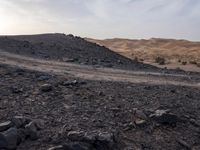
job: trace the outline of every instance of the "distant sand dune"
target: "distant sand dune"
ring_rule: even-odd
[[[99,40],[91,39],[86,39],[92,42],[94,42],[107,47],[114,51],[118,52],[119,53],[132,59],[136,57],[145,61],[150,62],[154,62],[156,57],[164,57],[167,61],[168,62],[173,63],[177,63],[179,60],[179,63],[184,61],[189,62],[194,61],[198,63],[200,63],[200,42],[193,42],[185,40],[162,39],[154,38],[147,40],[135,40],[123,39],[114,39]]]
[[[147,40],[141,39],[143,40],[138,40],[122,39],[117,38],[113,39],[100,40],[92,39],[85,39],[87,40],[109,48],[112,50],[132,59],[136,58],[145,62],[155,65],[155,58],[160,57],[164,57],[167,65],[160,66],[162,67],[175,68],[179,67],[179,68],[188,70],[188,68],[192,71],[200,71],[200,42],[195,42],[184,40],[164,39],[154,38]],[[186,62],[186,66],[182,64],[182,63]]]

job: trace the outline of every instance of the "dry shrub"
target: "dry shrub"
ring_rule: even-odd
[[[165,65],[165,58],[161,57],[156,57],[155,62],[159,64],[160,65]]]

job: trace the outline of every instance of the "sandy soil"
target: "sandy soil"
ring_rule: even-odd
[[[105,40],[87,39],[89,41],[105,46],[118,53],[132,59],[138,58],[139,61],[141,59],[148,63],[162,68],[164,66],[162,66],[155,64],[155,59],[156,57],[160,57],[165,58],[166,62],[170,63],[164,67],[172,68],[176,68],[178,67],[185,70],[190,71],[200,71],[200,69],[197,64],[200,64],[200,42],[194,42],[185,40],[163,39],[151,38],[153,39],[146,40],[142,40],[120,39],[109,39]],[[187,65],[182,65],[182,62],[187,62]],[[198,63],[196,64],[190,64],[194,62]]]

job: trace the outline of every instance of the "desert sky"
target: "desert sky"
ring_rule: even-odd
[[[174,38],[200,41],[200,0],[0,0],[0,35],[15,34],[32,34],[52,32],[66,33],[67,34],[71,33],[83,37],[100,38],[100,39],[117,37],[122,38],[149,38],[153,37],[166,38]]]

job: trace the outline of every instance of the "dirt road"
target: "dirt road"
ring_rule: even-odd
[[[32,70],[51,73],[64,76],[65,74],[69,74],[76,77],[85,79],[90,80],[101,80],[110,81],[121,82],[142,83],[148,84],[163,85],[176,85],[181,86],[200,87],[200,82],[197,82],[197,80],[194,80],[192,75],[178,74],[172,74],[162,73],[152,72],[132,71],[128,71],[116,69],[108,68],[100,68],[89,66],[81,65],[70,63],[61,62],[49,60],[44,60],[27,57],[9,53],[4,51],[0,50],[0,63],[15,66]]]

